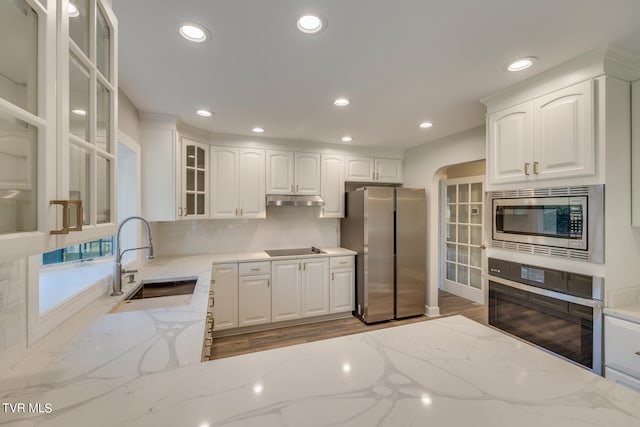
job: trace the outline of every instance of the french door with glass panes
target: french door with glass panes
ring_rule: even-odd
[[[483,267],[484,231],[483,217],[484,181],[484,176],[476,176],[443,181],[442,223],[443,223],[441,240],[442,244],[442,289],[448,292],[484,304],[484,296],[482,276]]]

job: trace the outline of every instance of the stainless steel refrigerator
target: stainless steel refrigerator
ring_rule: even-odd
[[[426,278],[425,258],[426,242],[425,193],[423,189],[413,189],[386,187],[365,187],[346,193],[346,210],[345,217],[341,222],[341,246],[356,251],[356,315],[366,323],[371,323],[423,314],[425,310]]]

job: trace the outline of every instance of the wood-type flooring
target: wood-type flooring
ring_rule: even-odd
[[[440,317],[431,318],[423,315],[405,319],[395,320],[369,325],[365,324],[355,317],[287,327],[224,337],[214,337],[210,359],[217,359],[309,342],[397,326],[418,322],[432,320]],[[478,322],[486,324],[487,320],[486,306],[459,297],[443,291],[439,291],[439,304],[441,317],[456,315],[460,314]]]

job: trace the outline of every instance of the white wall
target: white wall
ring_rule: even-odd
[[[191,220],[171,222],[153,222],[152,227],[155,254],[160,256],[173,255],[258,251],[283,248],[316,246],[321,247],[339,247],[339,220],[318,218],[321,209],[306,207],[267,207],[267,219],[255,220]]]
[[[122,90],[119,90],[118,95],[118,128],[133,140],[139,143],[140,141],[139,113],[136,107]]]
[[[26,350],[27,330],[26,291],[27,287],[26,278],[26,259],[21,259],[14,261],[0,264],[0,372],[17,363]]]
[[[438,208],[439,204],[438,183],[442,169],[451,165],[484,159],[486,146],[485,127],[481,126],[477,128],[466,131],[408,150],[405,154],[404,160],[405,186],[412,187],[425,188],[427,195],[427,293],[426,310],[428,315],[438,315],[439,311],[437,299],[439,268],[439,221]]]

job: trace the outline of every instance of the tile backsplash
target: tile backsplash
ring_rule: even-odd
[[[253,251],[268,249],[315,246],[322,247],[339,247],[339,219],[327,219],[319,218],[320,208],[298,207],[268,207],[266,219],[236,220],[190,220],[171,222],[152,222],[153,241],[156,254],[160,256]]]

